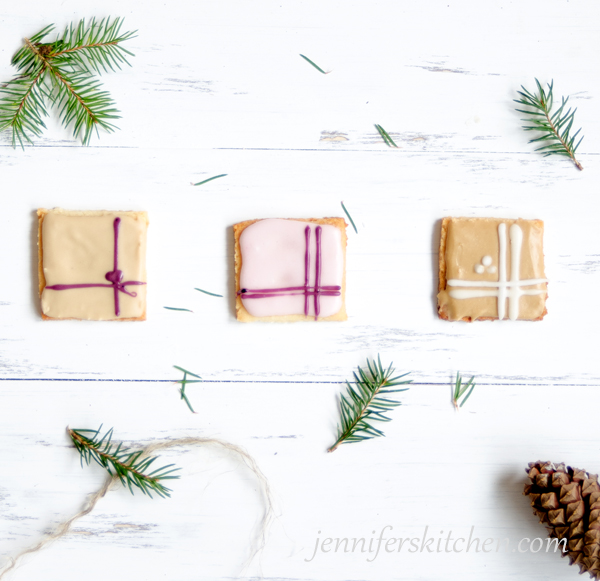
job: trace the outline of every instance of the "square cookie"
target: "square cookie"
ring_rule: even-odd
[[[250,220],[233,225],[235,242],[236,308],[237,319],[244,322],[258,321],[289,322],[309,320],[318,321],[339,321],[347,319],[345,304],[345,257],[347,240],[345,220],[341,218],[324,218],[303,220],[281,219]]]
[[[543,239],[543,222],[538,220],[480,218],[443,218],[439,254],[439,274],[438,313],[440,318],[453,321],[459,320],[466,321],[497,319],[541,320],[546,313],[547,285],[544,270]]]
[[[39,289],[42,317],[48,319],[108,320],[130,321],[146,319],[146,242],[148,219],[147,212],[79,211],[69,211],[61,209],[38,209],[38,257]]]

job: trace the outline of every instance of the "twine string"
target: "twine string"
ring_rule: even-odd
[[[258,526],[258,531],[249,556],[244,563],[242,573],[249,567],[266,545],[267,532],[275,514],[273,498],[270,486],[267,479],[252,456],[244,449],[227,441],[211,438],[186,437],[172,440],[155,441],[144,448],[141,456],[148,456],[158,450],[176,447],[214,445],[237,455],[255,476],[260,484],[260,490],[264,507],[263,514]],[[48,545],[66,536],[71,530],[73,523],[92,512],[98,503],[106,494],[119,481],[117,475],[109,475],[99,489],[88,497],[81,510],[57,526],[55,530],[48,534],[35,544],[23,550],[13,557],[9,557],[8,563],[0,573],[0,580],[4,579],[7,574],[18,566],[23,557],[40,551]]]

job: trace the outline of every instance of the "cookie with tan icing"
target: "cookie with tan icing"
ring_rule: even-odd
[[[543,237],[543,221],[537,220],[483,218],[444,218],[442,222],[439,257],[438,313],[441,319],[469,321],[494,319],[527,320],[540,320],[546,315],[547,283],[544,270]]]
[[[112,320],[129,321],[146,319],[146,245],[148,217],[146,212],[83,211],[71,211],[60,209],[39,209],[38,214],[38,255],[39,289],[42,317],[47,319]]]

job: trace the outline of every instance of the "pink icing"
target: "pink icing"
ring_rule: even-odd
[[[342,306],[341,287],[343,276],[343,251],[341,241],[341,233],[336,227],[328,225],[318,225],[300,221],[277,219],[267,219],[254,223],[243,231],[240,237],[242,264],[240,276],[240,295],[244,306],[251,315],[259,317],[265,316],[303,314],[316,317],[326,317],[337,313]]]

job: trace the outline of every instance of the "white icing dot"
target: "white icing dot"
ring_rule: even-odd
[[[493,274],[497,272],[497,270],[496,266],[490,266],[487,268],[487,272]]]
[[[490,266],[492,263],[492,257],[488,255],[487,255],[482,258],[482,264],[485,266]]]
[[[484,272],[484,268],[482,265],[478,264],[476,265],[475,266],[475,272],[479,274],[483,274]]]

